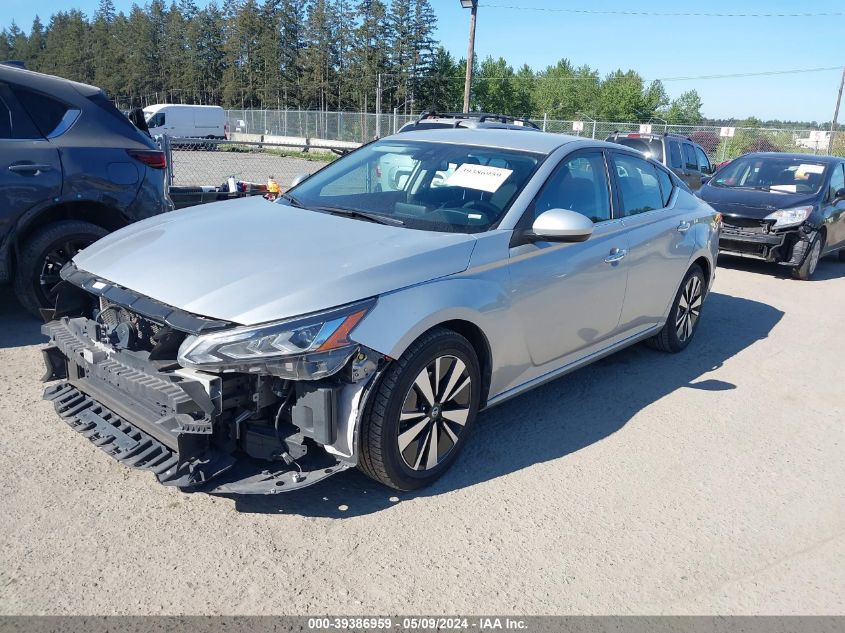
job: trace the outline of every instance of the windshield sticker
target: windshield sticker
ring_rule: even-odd
[[[513,170],[495,167],[464,163],[447,178],[444,184],[448,186],[456,186],[474,189],[492,193],[497,191],[513,172]]]
[[[817,164],[801,164],[797,169],[795,175],[795,179],[808,179],[810,174],[822,174],[824,171],[824,166]]]

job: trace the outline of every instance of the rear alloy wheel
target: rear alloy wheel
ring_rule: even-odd
[[[809,251],[805,257],[801,265],[792,269],[793,278],[806,281],[810,279],[815,272],[821,257],[823,242],[822,237],[817,233],[812,237],[812,241],[809,247]]]
[[[479,407],[481,385],[479,364],[472,346],[465,338],[450,330],[435,328],[413,343],[403,355],[389,366],[377,385],[362,419],[360,468],[369,476],[395,489],[410,490],[428,485],[444,473],[454,461],[469,434]]]
[[[44,227],[28,238],[22,247],[16,268],[15,281],[15,290],[21,304],[33,315],[40,316],[39,309],[51,307],[50,293],[61,280],[59,273],[62,267],[67,263],[79,252],[108,233],[105,229],[90,223],[79,221],[61,221]]]
[[[687,273],[677,293],[666,323],[659,333],[648,341],[649,345],[662,351],[675,353],[684,350],[692,339],[698,327],[706,289],[704,274],[699,265],[693,265]]]

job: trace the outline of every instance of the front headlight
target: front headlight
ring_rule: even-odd
[[[813,206],[802,206],[785,209],[781,209],[765,217],[765,219],[776,220],[772,228],[782,228],[802,224],[809,216],[813,210]]]
[[[179,349],[178,360],[181,365],[206,370],[225,370],[256,373],[267,373],[295,380],[316,380],[338,372],[355,350],[357,345],[347,337],[376,302],[371,299],[318,314],[256,326],[240,327],[205,335],[187,337]]]

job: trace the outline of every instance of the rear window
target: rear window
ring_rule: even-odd
[[[662,163],[664,158],[663,153],[662,141],[658,139],[649,139],[622,137],[615,140],[615,142],[626,146],[644,153],[648,157]]]
[[[23,108],[28,114],[44,137],[50,136],[59,125],[69,108],[63,103],[53,98],[29,90],[12,84],[11,89]]]

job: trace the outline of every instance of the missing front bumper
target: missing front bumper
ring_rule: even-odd
[[[321,452],[293,462],[267,461],[252,458],[244,453],[239,430],[247,434],[248,429],[221,417],[221,403],[234,399],[232,394],[223,394],[214,376],[192,377],[174,372],[159,372],[154,364],[139,357],[110,351],[89,339],[86,333],[88,319],[64,319],[43,325],[42,331],[50,337],[52,345],[44,349],[46,390],[43,397],[53,402],[57,412],[67,424],[115,459],[130,467],[151,471],[163,485],[215,493],[250,494],[273,494],[295,490],[315,483],[354,465]],[[314,413],[312,433],[320,430],[325,439],[331,439],[330,427],[321,426],[320,408],[303,394],[303,410]],[[241,398],[252,403],[258,394],[246,394]]]

